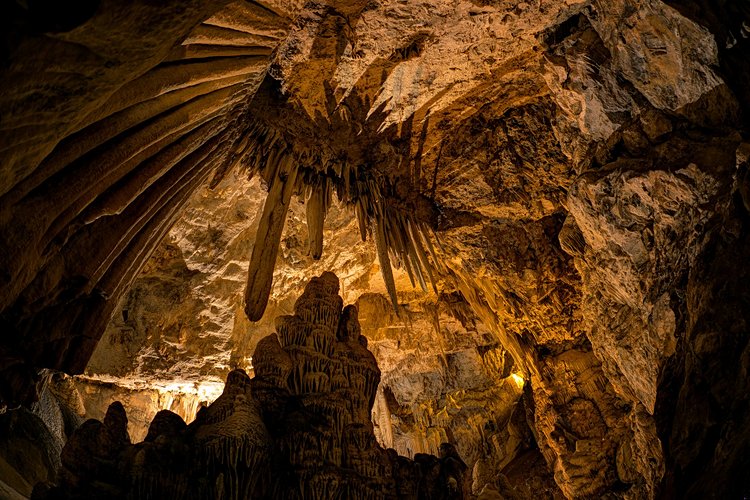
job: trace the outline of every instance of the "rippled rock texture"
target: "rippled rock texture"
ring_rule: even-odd
[[[230,371],[222,396],[199,411],[194,422],[188,425],[175,413],[165,410],[157,413],[143,442],[131,445],[125,410],[118,401],[109,406],[103,421],[88,420],[77,429],[63,449],[60,487],[38,486],[34,498],[265,498],[341,498],[366,499],[397,498],[456,499],[469,498],[469,470],[451,444],[441,444],[439,457],[419,453],[412,461],[380,446],[376,442],[370,415],[381,374],[361,332],[355,305],[343,308],[338,278],[330,272],[312,279],[295,305],[295,314],[277,318],[277,332],[260,341],[255,352],[256,374],[251,380],[243,370]]]

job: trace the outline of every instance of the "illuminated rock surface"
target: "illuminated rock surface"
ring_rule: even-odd
[[[440,457],[418,453],[412,461],[376,444],[370,415],[381,373],[360,332],[356,306],[345,306],[338,293],[339,281],[331,272],[312,279],[295,305],[295,314],[277,318],[277,332],[261,340],[255,350],[256,369],[251,380],[243,370],[230,371],[223,393],[209,406],[202,408],[190,426],[168,409],[157,413],[143,442],[132,445],[127,430],[127,418],[120,402],[111,403],[102,421],[88,420],[75,431],[63,449],[60,487],[38,486],[35,498],[270,498],[391,498],[462,499],[469,495],[469,469],[449,443],[440,445]]]

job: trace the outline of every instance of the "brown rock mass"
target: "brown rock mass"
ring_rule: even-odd
[[[119,401],[111,404],[103,421],[87,420],[71,437],[62,452],[62,475],[59,487],[38,487],[35,498],[259,498],[460,499],[468,497],[468,470],[453,446],[447,442],[440,445],[440,457],[420,454],[413,461],[377,445],[370,416],[381,372],[361,333],[355,305],[345,306],[338,292],[339,280],[332,272],[312,279],[295,305],[295,315],[278,317],[277,332],[261,340],[256,349],[256,375],[251,380],[242,369],[229,372],[223,394],[207,407],[202,408],[189,426],[178,416],[166,410],[157,413],[142,444],[130,445],[125,412]]]

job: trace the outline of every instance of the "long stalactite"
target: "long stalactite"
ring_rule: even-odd
[[[273,157],[278,158],[274,176],[264,205],[257,232],[256,240],[250,260],[245,295],[245,310],[248,317],[251,321],[258,321],[262,316],[266,308],[272,285],[274,268],[283,230],[297,175],[297,169],[290,157],[279,154]]]

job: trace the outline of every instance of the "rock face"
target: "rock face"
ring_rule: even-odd
[[[376,252],[370,242],[361,242],[350,213],[340,207],[331,207],[326,227],[327,244],[340,250],[328,252],[319,261],[309,256],[306,244],[305,205],[296,201],[289,208],[289,218],[282,239],[267,315],[251,326],[242,309],[242,288],[263,205],[263,190],[258,179],[249,180],[242,172],[232,172],[213,189],[205,185],[191,199],[183,216],[170,231],[121,301],[86,369],[86,374],[92,376],[111,376],[143,382],[222,381],[233,367],[250,368],[250,358],[258,341],[274,329],[274,317],[292,312],[295,299],[302,293],[304,282],[311,276],[333,268],[341,275],[347,300],[354,301],[367,287],[351,285],[353,281],[371,274]]]
[[[199,383],[188,381],[182,384],[174,384],[160,385],[158,381],[135,383],[132,379],[109,378],[91,378],[78,376],[73,379],[75,387],[82,400],[86,418],[102,420],[110,404],[116,401],[121,402],[128,412],[128,432],[134,442],[145,439],[151,421],[160,410],[168,410],[178,415],[187,422],[192,422],[198,409],[211,403],[223,392],[225,382],[209,382]]]
[[[197,187],[220,165],[238,160],[230,151],[242,133],[233,126],[264,74],[270,52],[285,32],[298,5],[264,7],[257,4],[195,1],[168,12],[145,1],[128,5],[98,4],[63,27],[38,23],[49,14],[15,6],[3,17],[8,29],[3,52],[3,81],[14,82],[15,91],[2,97],[3,154],[2,159],[2,224],[3,270],[2,319],[13,340],[3,347],[3,356],[15,362],[3,364],[9,387],[2,390],[5,404],[20,402],[29,397],[22,358],[34,365],[79,372],[84,368],[116,304]],[[58,320],[39,329],[42,309]]]
[[[62,452],[61,486],[38,486],[34,498],[226,498],[424,498],[428,499],[469,498],[469,476],[467,467],[451,444],[441,444],[439,457],[419,453],[412,461],[376,444],[370,415],[381,373],[360,332],[356,306],[343,307],[337,276],[326,273],[311,280],[295,305],[295,314],[277,318],[277,332],[260,341],[255,351],[256,375],[251,380],[243,370],[233,370],[228,376],[223,394],[212,404],[200,410],[194,422],[187,426],[180,417],[166,410],[157,413],[143,442],[132,445],[127,430],[127,418],[120,402],[111,404],[102,422],[88,419],[71,437]]]
[[[360,242],[358,230],[341,207],[331,207],[325,224],[326,248],[334,249],[317,261],[307,254],[304,205],[292,204],[277,263],[271,297],[264,319],[245,333],[246,320],[240,306],[243,278],[236,273],[247,260],[257,220],[249,216],[262,202],[258,184],[231,175],[214,190],[199,191],[190,203],[187,211],[149,261],[107,329],[87,369],[87,377],[76,378],[89,418],[102,419],[110,402],[121,401],[128,410],[128,430],[134,441],[143,439],[156,412],[166,408],[191,423],[198,405],[212,402],[211,392],[221,384],[210,379],[223,376],[230,364],[251,370],[250,358],[257,343],[275,328],[269,316],[294,312],[289,296],[302,294],[300,279],[320,269],[332,268],[345,277],[341,292],[347,301],[356,301],[362,330],[383,374],[372,415],[378,443],[412,459],[418,453],[438,455],[441,442],[450,441],[471,469],[478,460],[496,472],[484,478],[492,484],[500,470],[522,450],[536,446],[528,431],[522,403],[517,404],[523,387],[513,361],[485,324],[479,322],[459,292],[443,292],[438,296],[412,289],[404,270],[393,270],[402,316],[395,315],[379,272],[372,241]],[[207,241],[208,233],[214,234],[215,245]],[[523,417],[511,424],[511,415]]]
[[[306,253],[305,205],[293,202],[282,239],[270,301],[263,320],[249,327],[241,307],[243,274],[254,238],[263,194],[258,183],[230,173],[213,191],[207,187],[195,194],[182,218],[171,230],[119,305],[87,368],[85,377],[75,378],[90,418],[102,419],[110,402],[120,400],[128,410],[128,429],[133,440],[142,440],[155,413],[166,408],[190,423],[199,404],[211,403],[232,365],[250,370],[256,363],[251,359],[257,343],[275,329],[272,315],[293,313],[294,298],[302,294],[303,277],[333,268],[342,278],[342,296],[357,305],[363,332],[382,372],[383,379],[373,411],[377,441],[411,458],[417,453],[439,454],[439,445],[446,440],[454,444],[470,468],[481,457],[500,468],[512,459],[520,440],[503,441],[508,421],[522,390],[512,376],[513,362],[486,325],[479,322],[459,292],[448,292],[444,282],[440,296],[413,289],[404,270],[393,270],[402,316],[395,316],[379,271],[373,242],[361,242],[356,224],[342,207],[331,206],[325,223],[326,251],[319,261]]]
[[[472,490],[476,493],[488,484],[494,485],[500,472],[522,451],[537,447],[529,430],[522,398],[524,382],[511,357],[493,338],[485,326],[474,317],[467,304],[458,293],[440,295],[435,301],[425,300],[418,292],[407,298],[407,293],[399,293],[403,321],[396,317],[387,296],[377,293],[362,294],[356,303],[362,330],[382,372],[372,417],[379,442],[403,455],[414,456],[419,453],[439,453],[439,445],[446,440],[454,445],[470,468],[482,467],[486,472],[475,478]]]
[[[85,411],[80,395],[76,390],[72,378],[60,373],[42,372],[43,387],[37,402],[29,409],[23,408],[0,415],[0,496],[13,499],[29,497],[35,484],[41,481],[57,481],[61,464],[60,454],[67,440],[82,423]]]

